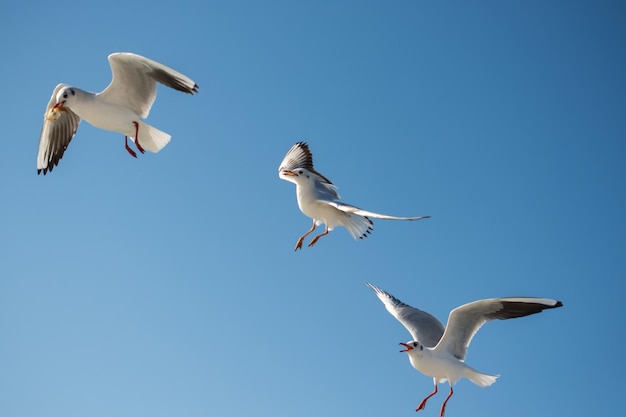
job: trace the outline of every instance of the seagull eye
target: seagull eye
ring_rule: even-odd
[[[64,93],[63,96],[63,98],[67,98],[68,97],[67,93]]]
[[[415,347],[417,347],[419,344],[416,342],[414,342],[413,345]]]
[[[300,175],[304,173],[303,172],[301,169],[299,172]]]

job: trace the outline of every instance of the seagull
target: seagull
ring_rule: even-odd
[[[294,250],[302,249],[303,239],[310,234],[321,224],[326,224],[325,231],[312,239],[308,246],[313,247],[319,238],[326,235],[337,226],[343,226],[347,229],[354,239],[362,239],[368,236],[373,229],[373,223],[370,218],[393,220],[407,220],[411,221],[425,219],[431,216],[409,217],[396,217],[364,210],[341,201],[337,188],[332,182],[314,169],[312,154],[307,143],[303,142],[298,142],[288,151],[279,168],[279,178],[296,184],[297,199],[300,210],[307,216],[313,219],[312,227],[298,239]]]
[[[37,162],[38,175],[43,171],[44,175],[58,164],[74,135],[82,118],[99,128],[125,134],[125,149],[136,159],[137,155],[128,145],[128,137],[133,140],[138,150],[143,153],[147,150],[155,153],[161,150],[170,140],[171,136],[145,123],[141,119],[147,117],[157,94],[157,82],[177,90],[190,94],[198,93],[198,85],[188,77],[162,64],[132,53],[112,53],[108,58],[113,77],[111,82],[106,89],[99,93],[88,92],[65,84],[58,84],[55,88],[45,111],[43,127],[41,132]]]
[[[503,320],[531,315],[547,309],[562,307],[562,302],[546,298],[520,297],[498,298],[478,300],[455,308],[450,313],[446,327],[432,315],[404,303],[390,294],[369,283],[365,285],[373,290],[389,312],[407,329],[413,338],[410,342],[399,344],[405,347],[401,352],[406,352],[413,367],[422,373],[433,378],[434,388],[433,392],[423,399],[415,411],[423,410],[428,399],[437,393],[437,384],[448,380],[450,387],[449,394],[441,406],[440,417],[444,417],[446,405],[453,393],[453,385],[464,376],[480,387],[485,387],[494,383],[499,376],[481,373],[465,364],[466,353],[472,338],[485,322],[497,319]]]

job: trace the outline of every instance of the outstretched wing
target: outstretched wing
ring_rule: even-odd
[[[544,310],[563,306],[560,301],[550,299],[529,297],[511,297],[509,298],[497,298],[480,300],[460,306],[451,311],[449,317],[445,332],[435,350],[446,350],[460,360],[465,360],[467,350],[473,337],[485,322],[497,319],[502,320],[521,317],[538,313]]]
[[[68,86],[65,84],[58,84],[54,90],[45,111],[44,117],[44,121],[40,137],[39,147],[37,161],[37,171],[39,175],[43,171],[44,176],[49,171],[51,172],[59,162],[76,132],[81,119],[77,114],[67,107],[54,108],[57,93],[63,88]]]
[[[425,346],[430,347],[436,346],[444,333],[444,326],[440,321],[430,314],[406,304],[385,291],[380,289],[369,283],[365,285],[372,289],[383,303],[388,311],[407,329],[412,336],[414,341],[418,341]]]
[[[146,118],[156,97],[157,89],[156,82],[177,90],[191,94],[197,93],[199,86],[192,80],[183,74],[153,60],[131,53],[113,53],[108,58],[112,73],[112,80],[108,87],[98,95],[106,101],[133,109],[141,118]]]
[[[380,219],[391,220],[406,220],[410,221],[419,220],[432,217],[430,216],[408,217],[399,217],[376,213],[361,209],[357,207],[344,203],[340,201],[336,201],[328,203],[340,210],[347,213],[368,217]]]

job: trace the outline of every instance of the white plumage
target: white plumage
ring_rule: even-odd
[[[301,249],[304,238],[314,231],[316,227],[322,224],[326,225],[325,231],[312,239],[308,246],[313,246],[319,238],[327,234],[337,226],[344,226],[354,239],[367,237],[373,229],[373,223],[370,218],[390,220],[406,220],[411,221],[425,219],[431,216],[407,217],[396,217],[364,210],[341,201],[337,188],[332,182],[314,169],[312,155],[307,144],[303,142],[298,142],[288,151],[279,168],[279,178],[296,184],[297,201],[300,209],[304,214],[313,219],[313,224],[310,230],[299,238],[294,249]]]
[[[440,321],[430,314],[404,303],[390,294],[371,284],[365,284],[373,290],[389,312],[407,329],[413,338],[410,342],[400,344],[406,348],[401,352],[406,352],[413,367],[424,374],[433,378],[434,391],[422,400],[416,411],[424,409],[428,399],[437,393],[437,383],[448,381],[450,385],[450,391],[440,410],[440,417],[444,416],[446,405],[453,393],[453,384],[463,377],[470,379],[474,384],[483,387],[493,384],[499,376],[486,374],[477,371],[464,363],[468,347],[473,337],[483,324],[494,319],[502,320],[521,317],[538,313],[546,309],[561,307],[563,304],[559,301],[544,298],[524,297],[495,298],[475,301],[458,307],[451,311],[446,328]]]
[[[197,84],[186,76],[162,64],[132,53],[115,53],[108,56],[113,78],[108,87],[100,93],[92,93],[64,84],[56,85],[46,109],[40,140],[37,162],[38,173],[51,171],[59,162],[77,130],[82,118],[99,128],[125,134],[126,141],[125,148],[135,158],[136,154],[128,145],[128,137],[133,140],[138,150],[143,153],[144,149],[156,153],[170,141],[170,135],[147,124],[140,119],[147,117],[157,94],[157,82],[185,93],[194,94],[199,90]]]

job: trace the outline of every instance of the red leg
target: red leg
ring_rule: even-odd
[[[297,250],[302,248],[302,246],[304,238],[314,231],[316,227],[316,222],[317,221],[313,220],[313,224],[310,230],[308,231],[298,239],[297,243],[294,250]]]
[[[326,225],[326,228],[324,232],[314,237],[312,241],[310,242],[308,246],[311,247],[317,242],[319,238],[329,233],[328,225]]]
[[[137,148],[142,154],[146,152],[145,151],[142,147],[139,142],[138,135],[138,131],[139,127],[138,122],[135,122],[134,120],[133,125],[134,123],[136,132],[135,134],[135,144]]]
[[[125,136],[125,148],[132,157],[137,158],[137,154],[129,147],[128,142],[128,138],[129,137]]]
[[[453,391],[452,384],[450,384],[450,390],[449,394],[442,405],[440,413],[440,417],[444,417],[445,412],[445,408],[448,401],[453,394]]]
[[[434,379],[434,391],[422,400],[418,407],[416,408],[416,412],[421,410],[425,409],[425,406],[428,399],[435,395],[438,391],[438,386],[437,381],[438,380]]]

